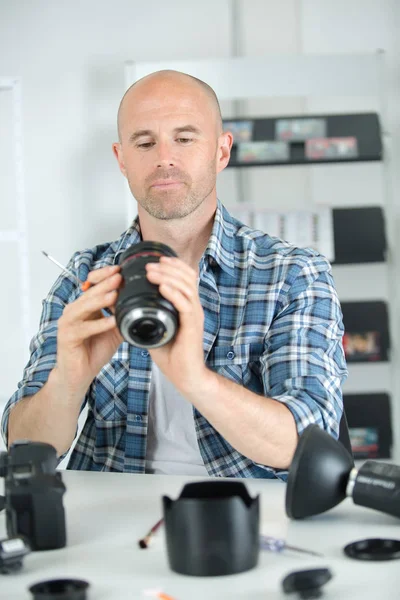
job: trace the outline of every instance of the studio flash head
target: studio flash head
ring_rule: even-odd
[[[319,427],[314,424],[308,426],[300,437],[289,472],[286,493],[286,514],[293,519],[300,519],[327,511],[338,504],[347,497],[351,497],[356,505],[372,508],[400,518],[400,466],[371,460],[366,461],[358,471],[354,466],[353,458],[341,443]]]

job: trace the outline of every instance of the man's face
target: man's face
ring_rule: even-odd
[[[216,175],[226,164],[220,165],[221,145],[214,106],[208,97],[198,85],[169,81],[159,82],[151,81],[139,86],[125,99],[120,118],[120,144],[115,144],[114,149],[122,172],[126,176],[132,193],[142,209],[155,218],[165,220],[182,218],[193,212],[206,199],[216,203]]]

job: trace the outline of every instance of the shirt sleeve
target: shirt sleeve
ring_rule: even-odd
[[[284,288],[285,294],[265,339],[266,349],[261,358],[264,390],[266,395],[284,403],[293,414],[299,435],[310,424],[315,423],[337,439],[339,432],[339,425],[343,409],[343,400],[341,386],[347,375],[347,371],[342,342],[344,330],[340,305],[335,288],[328,261],[320,256],[308,262]]]
[[[30,345],[30,358],[23,372],[22,378],[18,385],[18,389],[9,400],[4,409],[1,422],[2,436],[7,448],[8,444],[8,422],[11,409],[24,398],[36,394],[47,381],[50,373],[56,364],[58,320],[62,314],[66,304],[76,298],[80,294],[76,285],[68,276],[61,275],[56,281],[43,303],[38,333],[32,339]],[[73,270],[74,256],[68,265],[68,269]]]

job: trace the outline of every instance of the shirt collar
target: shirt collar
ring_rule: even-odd
[[[234,276],[235,257],[234,250],[234,233],[237,229],[234,224],[232,217],[219,200],[218,201],[212,230],[204,255],[209,257],[213,260],[225,271],[230,275]]]
[[[113,260],[114,264],[119,264],[120,256],[124,250],[134,244],[141,242],[142,240],[138,216],[137,216],[129,229],[125,231],[116,243],[116,246]]]
[[[232,276],[234,275],[234,233],[236,229],[232,217],[219,200],[218,200],[212,231],[205,251],[204,256],[214,261],[225,271]],[[129,229],[124,232],[115,245],[114,264],[118,264],[120,256],[125,249],[132,245],[142,241],[139,221],[137,216]]]

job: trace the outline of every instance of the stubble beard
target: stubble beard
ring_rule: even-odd
[[[181,219],[187,216],[196,210],[203,202],[208,195],[204,196],[195,194],[189,189],[187,192],[184,188],[179,195],[177,193],[165,191],[155,194],[149,193],[140,203],[144,210],[156,219],[163,220],[168,220]]]
[[[198,185],[193,190],[191,178],[185,174],[185,177],[180,177],[184,184],[182,188],[173,190],[159,190],[149,187],[146,195],[135,194],[131,182],[129,182],[130,188],[135,198],[142,208],[151,216],[159,220],[165,220],[182,219],[189,215],[198,209],[201,205],[210,195],[215,187],[216,183],[215,162],[210,161],[207,171],[202,178]]]

